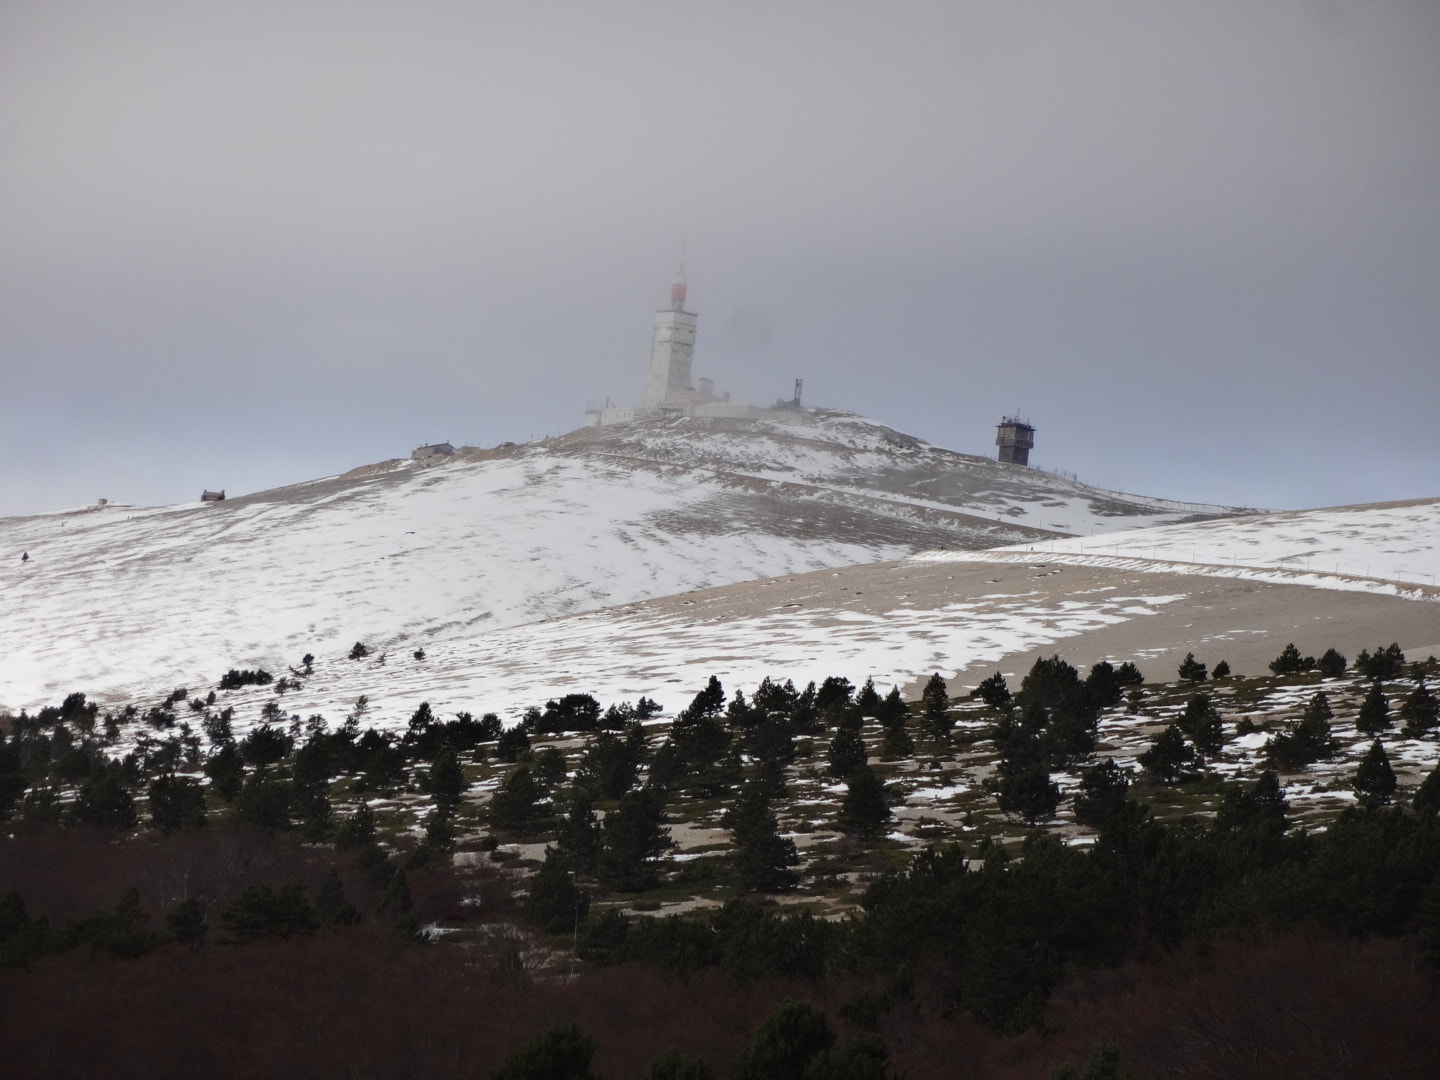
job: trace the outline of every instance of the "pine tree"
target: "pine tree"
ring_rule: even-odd
[[[1058,784],[1052,781],[1043,756],[1026,756],[1002,757],[997,769],[996,788],[997,801],[1002,811],[1018,815],[1030,823],[1052,817],[1059,805],[1060,797]]]
[[[1085,683],[1088,697],[1095,705],[1101,708],[1111,707],[1119,703],[1123,696],[1123,686],[1114,667],[1106,660],[1093,665]]]
[[[1172,723],[1164,729],[1154,741],[1149,749],[1138,756],[1137,761],[1156,781],[1166,784],[1181,783],[1194,777],[1194,768],[1197,764],[1195,750],[1187,744],[1179,727]]]
[[[1356,660],[1355,667],[1360,674],[1374,680],[1394,679],[1402,674],[1405,658],[1397,643],[1392,643],[1389,647],[1378,648],[1373,656],[1366,650],[1362,650]]]
[[[1188,653],[1179,666],[1178,671],[1179,679],[1186,683],[1198,683],[1207,680],[1207,669],[1205,665],[1198,662],[1192,653]]]
[[[1272,673],[1278,676],[1296,673],[1303,670],[1303,661],[1297,648],[1293,642],[1286,645],[1279,656],[1268,665]]]
[[[457,808],[468,785],[458,756],[453,749],[447,746],[440,750],[426,778],[425,787],[434,800],[436,808],[446,813],[451,813]]]
[[[523,834],[529,829],[539,815],[538,803],[542,793],[530,767],[524,763],[514,769],[499,786],[491,799],[489,806],[490,825],[494,828]]]
[[[867,717],[874,717],[878,715],[881,701],[874,684],[873,678],[868,677],[858,696],[855,703],[862,716]]]
[[[1397,786],[1397,781],[1382,743],[1377,738],[1360,762],[1353,780],[1352,785],[1362,804],[1372,807],[1382,805],[1389,802]]]
[[[882,704],[882,720],[884,735],[882,746],[882,755],[889,760],[908,758],[914,753],[915,744],[907,729],[908,711],[899,696],[898,688],[894,688]]]
[[[289,828],[293,799],[293,786],[281,776],[263,767],[254,770],[247,779],[236,802],[237,819],[267,832],[272,832]]]
[[[195,951],[199,951],[210,928],[205,918],[205,905],[198,897],[192,896],[185,900],[171,913],[166,917],[167,929],[177,942]]]
[[[831,775],[842,778],[851,775],[855,770],[864,766],[866,759],[866,751],[862,735],[862,720],[857,710],[849,709],[841,716],[829,748],[829,770]]]
[[[1222,718],[1214,707],[1210,694],[1200,693],[1192,696],[1187,702],[1179,724],[1184,734],[1188,736],[1200,752],[1206,754],[1217,754],[1223,746],[1224,731]]]
[[[360,912],[346,897],[338,871],[332,867],[321,885],[316,897],[315,907],[316,913],[323,926],[350,926],[358,924],[363,918]]]
[[[891,690],[881,701],[876,710],[875,717],[881,725],[887,727],[897,723],[903,724],[908,718],[909,711],[902,697],[898,686],[892,686]]]
[[[126,784],[123,766],[117,763],[102,767],[81,788],[78,796],[70,811],[72,819],[78,823],[105,829],[129,828],[134,826],[138,820],[133,798]]]
[[[574,870],[562,853],[547,845],[544,861],[539,871],[531,878],[529,891],[523,906],[524,915],[530,923],[547,934],[573,933],[588,911],[590,898],[578,887]]]
[[[867,765],[862,765],[851,773],[847,781],[847,791],[842,802],[837,820],[841,830],[855,835],[863,841],[870,841],[878,837],[892,815],[884,785],[877,774]]]
[[[1144,684],[1144,676],[1133,662],[1127,661],[1120,665],[1116,672],[1117,680],[1124,686],[1139,686]]]
[[[1440,703],[1426,685],[1422,677],[1414,691],[1407,695],[1400,709],[1400,715],[1404,722],[1402,733],[1411,739],[1426,736],[1440,719]]]
[[[953,724],[953,720],[949,713],[950,700],[946,683],[939,674],[935,673],[928,681],[922,693],[922,713],[924,726],[929,734],[936,739],[948,740]]]
[[[1317,662],[1317,666],[1322,675],[1331,678],[1336,678],[1343,675],[1347,667],[1347,658],[1332,647],[1327,649]]]
[[[1277,767],[1294,770],[1333,756],[1338,747],[1332,736],[1330,722],[1334,715],[1325,692],[1317,692],[1311,699],[1301,719],[1291,730],[1272,737],[1268,747],[1269,757]]]
[[[741,1051],[731,1068],[728,1080],[802,1080],[814,1061],[831,1048],[835,1038],[823,1011],[808,1002],[788,1000],[781,1002],[759,1028],[750,1044]]]
[[[1000,708],[1009,704],[1012,696],[1002,674],[998,670],[995,674],[984,679],[969,695],[973,698],[978,698],[991,708]]]
[[[206,821],[204,792],[200,784],[195,780],[165,772],[150,784],[147,795],[150,818],[152,826],[167,833],[182,829],[203,827]]]
[[[1073,806],[1076,822],[1099,830],[1123,809],[1128,796],[1129,780],[1125,770],[1121,769],[1113,759],[1106,759],[1099,764],[1083,771],[1079,789],[1075,797]]]
[[[794,842],[780,835],[777,819],[770,805],[769,792],[764,782],[756,780],[749,783],[743,788],[738,799],[722,818],[722,824],[731,831],[736,850],[735,863],[742,889],[758,892],[777,892],[793,888],[797,879],[792,867],[801,862]]]
[[[1051,1072],[1051,1080],[1134,1080],[1134,1074],[1122,1065],[1121,1053],[1119,1047],[1109,1043],[1100,1043],[1094,1047],[1083,1068],[1068,1061]]]
[[[1389,705],[1380,681],[1376,680],[1372,684],[1370,689],[1360,708],[1357,720],[1357,727],[1362,733],[1375,736],[1389,729],[1392,724]]]
[[[628,892],[639,891],[653,887],[658,879],[658,859],[673,846],[668,828],[664,826],[664,806],[661,794],[649,788],[627,793],[616,808],[605,815],[601,828],[602,845],[597,864],[597,876],[606,887]]]
[[[1239,831],[1257,831],[1279,836],[1288,830],[1288,805],[1277,776],[1273,771],[1265,770],[1250,787],[1230,786],[1217,812],[1215,827],[1222,832]]]
[[[1215,665],[1211,673],[1212,680],[1220,680],[1229,678],[1231,674],[1231,667],[1227,661],[1223,660]]]
[[[600,823],[593,809],[593,804],[587,789],[576,786],[564,802],[564,809],[557,828],[556,847],[565,857],[570,866],[580,873],[589,875],[595,872],[601,846]]]
[[[286,938],[312,934],[320,927],[315,910],[305,898],[305,884],[294,882],[283,887],[278,894],[265,885],[248,887],[226,907],[220,918],[232,941],[243,943],[253,942],[266,938]]]
[[[600,1080],[590,1072],[590,1065],[596,1050],[595,1040],[581,1031],[574,1022],[543,1032],[518,1049],[489,1074],[489,1080]]]

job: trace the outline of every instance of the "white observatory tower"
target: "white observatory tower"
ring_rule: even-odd
[[[691,378],[697,319],[696,314],[684,310],[686,298],[686,281],[683,260],[672,282],[669,308],[655,312],[650,363],[643,408],[649,410],[677,407],[689,397],[697,396]]]

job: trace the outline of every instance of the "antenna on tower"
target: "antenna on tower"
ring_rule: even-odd
[[[685,274],[684,265],[686,250],[686,238],[682,237],[682,247],[680,263],[672,283],[671,294],[671,309],[675,311],[683,311],[686,299],[687,283]]]
[[[794,387],[793,406],[797,410],[801,408],[801,398],[803,386],[803,378],[796,378]]]

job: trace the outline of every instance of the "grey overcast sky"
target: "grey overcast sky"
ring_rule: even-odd
[[[1037,461],[1103,485],[1167,497],[1291,508],[1440,494],[1440,3],[1306,0],[707,3],[66,2],[0,1],[0,514],[38,512],[106,498],[151,504],[194,500],[205,486],[244,492],[333,473],[440,439],[486,446],[574,429],[590,401],[636,402],[643,386],[651,320],[687,238],[691,307],[701,315],[695,368],[741,399],[768,404],[804,376],[807,403],[853,409],[950,448],[990,455],[999,415],[1017,409],[1037,425]]]

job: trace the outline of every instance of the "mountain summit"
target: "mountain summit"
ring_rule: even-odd
[[[5,550],[16,553],[1,572],[0,639],[7,660],[0,678],[0,705],[18,710],[78,688],[101,696],[214,678],[233,664],[283,670],[305,653],[330,654],[360,640],[390,648],[758,578],[893,559],[931,548],[973,549],[1228,515],[1238,510],[1118,495],[1039,471],[947,451],[850,413],[776,411],[776,419],[663,419],[590,429],[526,445],[460,449],[452,456],[378,463],[338,476],[225,500],[155,508],[114,505],[0,521]]]

